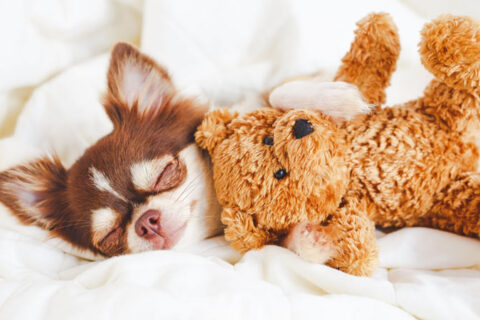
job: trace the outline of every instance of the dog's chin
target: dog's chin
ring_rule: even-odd
[[[175,230],[160,234],[154,238],[148,241],[151,243],[152,249],[153,250],[167,250],[173,248],[179,241],[182,238],[186,228],[187,224],[188,223],[186,223],[182,225],[182,226]]]
[[[170,248],[174,250],[181,251],[186,250],[190,247],[197,244],[201,241],[222,233],[222,227],[220,220],[219,210],[210,206],[213,210],[205,212],[193,211],[182,232],[175,244]],[[215,219],[211,218],[214,216],[218,217]]]
[[[212,172],[209,159],[196,145],[191,145],[183,150],[180,155],[186,164],[188,172],[186,181],[184,184],[190,191],[190,196],[185,201],[188,205],[189,214],[184,231],[178,242],[171,248],[175,250],[183,250],[205,239],[212,237],[221,233],[223,229],[220,219],[221,208],[216,198],[213,182]]]

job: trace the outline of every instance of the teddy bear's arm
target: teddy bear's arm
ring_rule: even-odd
[[[396,26],[389,15],[385,13],[372,13],[358,22],[358,28],[355,32],[355,38],[349,50],[342,60],[342,64],[339,68],[335,77],[335,81],[342,81],[353,84],[357,86],[368,103],[379,105],[385,103],[386,98],[385,91],[390,82],[391,75],[395,70],[397,61],[400,51],[400,44]]]
[[[251,249],[257,249],[262,247],[266,244],[275,242],[277,238],[274,233],[268,230],[264,230],[256,225],[253,215],[245,212],[237,208],[224,208],[222,212],[222,223],[226,225],[225,232],[225,237],[227,241],[231,242],[232,247],[242,252],[245,252]]]
[[[336,228],[337,232],[334,242],[334,246],[336,251],[334,257],[327,262],[327,264],[348,273],[361,276],[369,275],[378,267],[378,249],[375,236],[375,225],[367,216],[365,212],[356,206],[357,201],[348,202],[347,200],[345,206],[339,208],[330,221],[330,225]]]

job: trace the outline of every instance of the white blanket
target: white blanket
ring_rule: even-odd
[[[375,0],[361,1],[253,0],[109,1],[64,0],[0,1],[0,38],[2,42],[0,53],[0,141],[0,170],[53,150],[58,153],[66,166],[71,165],[84,149],[112,128],[98,100],[105,87],[105,74],[109,49],[116,40],[132,41],[169,68],[178,87],[187,93],[199,95],[217,105],[229,105],[269,87],[285,77],[322,70],[327,74],[334,72],[353,37],[354,23],[370,11],[389,11],[399,27],[403,51],[392,84],[387,93],[390,103],[406,101],[419,95],[430,78],[420,65],[416,50],[420,28],[427,19],[443,10],[480,16],[475,0],[459,3],[454,7],[442,1],[422,3]],[[381,267],[370,278],[354,277],[324,266],[306,263],[285,249],[272,246],[240,256],[220,237],[204,241],[186,252],[160,251],[119,257],[97,262],[88,262],[63,253],[55,242],[35,227],[24,228],[9,216],[6,208],[0,206],[0,319],[295,319],[415,319],[480,319],[480,241],[435,230],[420,228],[405,229],[386,235],[378,233]]]

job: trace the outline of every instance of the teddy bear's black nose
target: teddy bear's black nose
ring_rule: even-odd
[[[305,119],[300,119],[296,120],[293,129],[294,138],[299,139],[308,135],[312,133],[314,130],[310,122]]]

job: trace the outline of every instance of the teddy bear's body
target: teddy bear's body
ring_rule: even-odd
[[[420,51],[424,66],[436,76],[419,99],[398,106],[382,108],[378,107],[385,99],[384,90],[394,69],[399,50],[399,44],[395,26],[387,15],[377,14],[362,20],[351,48],[337,74],[336,79],[355,84],[368,102],[377,105],[374,111],[346,120],[338,121],[318,111],[296,109],[284,111],[272,108],[261,109],[241,116],[233,115],[226,110],[217,110],[208,114],[196,134],[197,142],[211,153],[218,201],[223,205],[222,221],[226,226],[225,235],[234,247],[243,251],[287,238],[287,246],[301,255],[308,256],[312,250],[323,250],[322,255],[329,265],[356,275],[370,274],[376,267],[378,251],[374,234],[374,225],[385,227],[428,226],[476,237],[480,236],[480,175],[477,171],[478,152],[475,141],[480,125],[480,87],[479,83],[480,57],[480,27],[473,20],[463,17],[444,16],[427,25],[423,30]],[[314,230],[301,224],[306,221],[317,226]]]
[[[443,119],[436,119],[427,114],[432,105],[423,98],[400,107],[388,107],[367,115],[362,115],[345,124],[346,138],[350,147],[347,153],[347,161],[351,174],[348,188],[361,201],[366,203],[368,216],[378,225],[385,227],[395,227],[419,225],[440,227],[452,231],[478,237],[480,230],[479,218],[480,210],[472,217],[472,224],[465,224],[464,217],[458,216],[466,212],[458,189],[450,190],[453,183],[457,183],[461,180],[480,183],[480,175],[473,172],[477,170],[478,152],[472,130],[458,131],[448,128]],[[459,224],[445,224],[444,214],[452,215],[452,205],[455,209]],[[463,106],[469,97],[459,97]],[[458,122],[468,122],[459,115]],[[447,195],[450,195],[450,203],[445,203]],[[480,196],[480,184],[477,192]],[[458,193],[452,198],[454,192]]]

